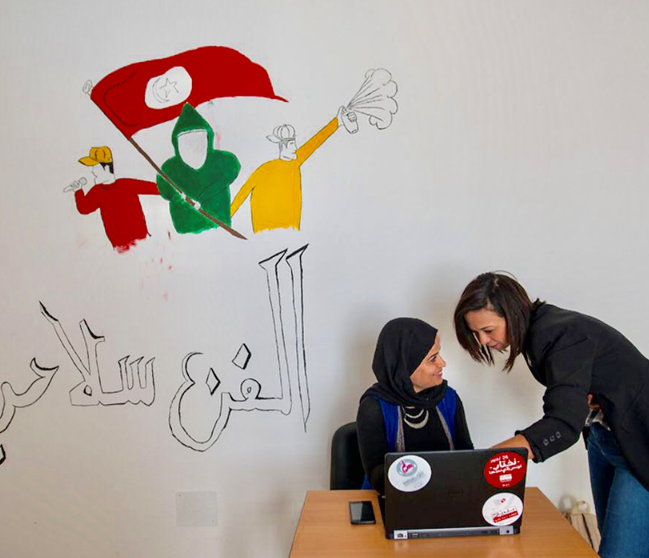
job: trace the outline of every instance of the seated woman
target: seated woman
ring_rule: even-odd
[[[378,382],[368,389],[361,398],[357,418],[357,426],[359,446],[366,477],[363,488],[375,488],[379,493],[384,494],[384,455],[389,452],[409,452],[463,449],[473,449],[461,399],[442,377],[442,371],[446,364],[440,354],[440,338],[436,329],[421,320],[412,318],[397,318],[387,323],[380,333],[375,351],[372,368]]]

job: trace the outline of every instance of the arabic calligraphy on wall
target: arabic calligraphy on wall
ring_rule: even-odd
[[[192,364],[200,352],[191,352],[183,358],[181,366],[183,382],[170,403],[169,422],[172,434],[182,445],[197,451],[206,451],[216,442],[227,425],[232,411],[276,411],[284,415],[290,415],[295,403],[299,404],[303,426],[306,431],[311,409],[306,357],[304,313],[304,274],[303,259],[307,244],[288,254],[288,248],[257,262],[264,273],[268,296],[276,358],[267,358],[268,362],[277,362],[279,396],[267,396],[269,389],[253,378],[244,378],[239,387],[240,394],[235,395],[221,390],[221,379],[212,367],[197,367]],[[120,388],[109,391],[102,380],[102,372],[106,370],[99,357],[99,345],[106,341],[106,337],[94,333],[84,318],[79,322],[83,343],[82,348],[72,343],[61,321],[40,302],[40,312],[50,325],[73,366],[82,378],[69,392],[70,403],[74,406],[110,406],[127,404],[151,406],[156,400],[154,365],[155,357],[145,361],[143,356],[132,359],[127,355],[117,361]],[[30,367],[36,377],[24,391],[18,392],[7,381],[1,385],[2,405],[0,412],[0,433],[7,429],[15,416],[16,409],[31,406],[41,398],[49,387],[60,366],[48,368],[40,367],[33,358]],[[246,370],[252,358],[252,352],[246,343],[241,343],[229,364],[241,370]],[[192,415],[214,417],[208,436],[205,440],[191,431]],[[282,296],[282,284],[290,294],[287,301]]]
[[[172,400],[169,413],[169,424],[172,434],[183,446],[198,451],[206,451],[217,441],[226,427],[233,411],[277,411],[284,415],[291,413],[296,392],[298,396],[305,432],[310,412],[310,403],[304,334],[303,256],[308,244],[286,256],[287,248],[259,262],[260,267],[265,271],[274,333],[278,372],[279,396],[273,397],[262,395],[262,386],[256,379],[248,378],[240,383],[240,396],[219,390],[221,383],[218,375],[213,368],[190,368],[190,362],[202,353],[193,352],[186,355],[183,360],[181,370],[184,380]],[[282,262],[290,269],[292,299],[287,308],[282,301],[280,283],[284,278]],[[201,439],[190,427],[205,417],[213,417],[208,436]],[[293,316],[295,346],[290,355],[287,346],[289,321],[286,314]],[[247,346],[243,343],[232,363],[236,365],[242,360],[241,354],[245,346],[244,359],[247,366],[250,356]],[[292,377],[297,377],[297,385],[293,386]]]
[[[119,359],[118,363],[121,386],[119,390],[107,391],[102,384],[102,375],[98,357],[98,345],[107,339],[103,336],[99,336],[93,333],[85,319],[81,320],[80,327],[85,347],[86,361],[82,360],[78,352],[70,341],[60,321],[49,312],[44,305],[40,303],[41,313],[52,326],[61,344],[65,350],[74,366],[82,377],[82,381],[70,390],[70,401],[73,406],[122,405],[129,403],[136,405],[142,403],[147,406],[152,405],[155,399],[154,358],[149,359],[142,370],[143,357],[134,358],[129,362],[129,355]]]

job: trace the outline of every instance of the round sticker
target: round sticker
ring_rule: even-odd
[[[518,454],[514,452],[504,452],[494,455],[486,464],[484,470],[484,475],[487,482],[491,485],[497,488],[505,488],[514,486],[523,480],[526,472],[526,461]]]
[[[496,526],[504,526],[513,524],[519,519],[523,511],[523,504],[519,497],[514,494],[508,493],[499,493],[489,498],[483,506],[482,512],[485,520],[490,524]]]
[[[413,492],[419,490],[428,484],[431,478],[431,469],[429,463],[419,456],[413,455],[406,455],[393,462],[388,471],[388,480],[396,489],[406,492]]]

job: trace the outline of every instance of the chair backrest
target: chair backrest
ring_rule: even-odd
[[[356,426],[355,421],[342,426],[337,429],[332,438],[331,457],[330,490],[352,490],[361,488],[365,475],[359,451]]]

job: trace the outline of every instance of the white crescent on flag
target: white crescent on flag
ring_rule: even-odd
[[[164,109],[181,103],[189,97],[192,89],[192,78],[185,68],[178,66],[172,68],[163,74],[152,78],[148,81],[145,93],[145,102],[148,107],[152,109]]]

